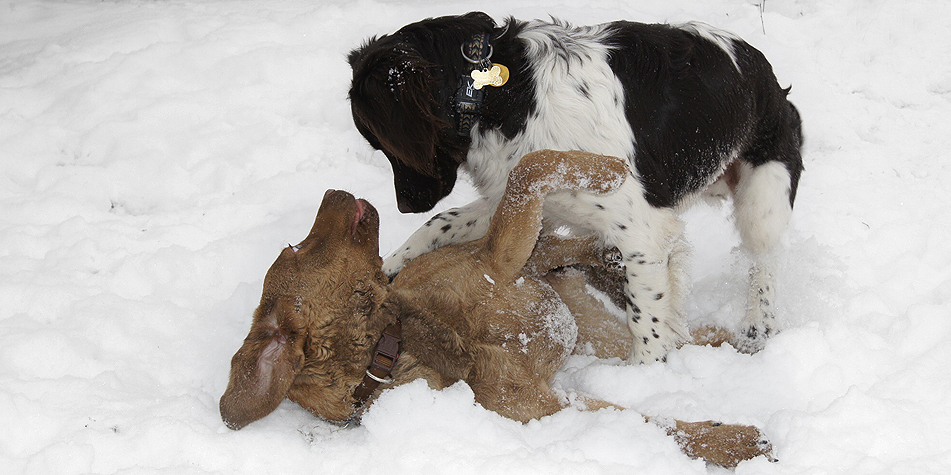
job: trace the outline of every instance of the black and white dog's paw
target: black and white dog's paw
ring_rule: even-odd
[[[762,324],[751,324],[742,329],[734,344],[739,352],[749,354],[753,354],[758,352],[765,348],[766,340],[778,332],[770,325]]]

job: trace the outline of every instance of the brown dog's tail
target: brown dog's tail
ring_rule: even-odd
[[[545,198],[549,193],[559,191],[577,191],[598,194],[608,194],[617,191],[626,179],[628,165],[623,159],[577,151],[562,151],[542,150],[526,154],[509,175],[505,193],[493,217],[484,241],[486,251],[500,277],[505,276],[512,278],[522,269],[532,252],[541,229],[542,207]]]

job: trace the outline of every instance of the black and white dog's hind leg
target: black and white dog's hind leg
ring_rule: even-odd
[[[739,350],[751,353],[761,350],[767,338],[778,331],[775,306],[775,253],[781,237],[789,222],[803,166],[801,154],[802,140],[801,119],[796,108],[784,98],[788,90],[784,90],[781,100],[775,100],[751,138],[751,142],[740,158],[733,163],[735,184],[732,188],[735,224],[739,231],[743,248],[751,257],[750,282],[746,312],[738,344]]]
[[[752,353],[761,350],[766,339],[778,330],[774,305],[775,299],[775,251],[792,213],[792,187],[790,174],[785,164],[775,161],[766,163],[755,167],[743,161],[738,161],[738,180],[734,192],[734,218],[741,237],[743,249],[748,253],[752,262],[749,274],[750,284],[745,315],[738,344],[741,351]]]

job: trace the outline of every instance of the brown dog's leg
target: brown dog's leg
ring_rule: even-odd
[[[489,226],[487,233],[481,242],[486,261],[492,263],[500,278],[509,279],[521,272],[535,247],[541,227],[542,205],[546,196],[554,191],[576,191],[605,194],[617,191],[626,179],[627,164],[624,159],[576,151],[565,152],[561,151],[543,150],[526,154],[509,175],[506,190]]]
[[[771,454],[772,446],[759,429],[753,426],[726,424],[712,421],[690,422],[644,416],[645,420],[661,426],[674,438],[686,455],[725,467],[734,467],[741,461],[765,454],[773,462]],[[609,313],[600,302],[585,291],[585,274],[573,268],[548,274],[545,279],[559,295],[575,316],[578,327],[578,346],[576,353],[584,345],[594,350],[597,357],[625,357],[627,353],[628,330],[614,315]],[[704,327],[694,333],[695,344],[716,344],[729,340],[730,334],[714,327]],[[596,399],[585,399],[584,403],[588,410],[608,408],[625,409],[616,405]]]
[[[494,411],[505,417],[525,423],[532,420],[556,413],[564,408],[563,402],[554,394],[545,378],[540,378],[532,369],[513,362],[513,356],[498,346],[480,345],[474,348],[476,354],[473,359],[475,364],[467,379],[475,395],[477,402],[487,409]]]
[[[548,235],[539,237],[531,255],[525,266],[525,272],[540,276],[556,268],[580,264],[591,266],[605,266],[605,256],[607,252],[597,238],[591,236],[579,237],[565,237],[554,235]],[[623,280],[623,273],[619,277]]]
[[[668,435],[673,436],[678,445],[685,454],[693,458],[699,458],[709,463],[730,468],[736,467],[739,462],[764,455],[772,462],[778,461],[772,456],[772,445],[760,430],[753,426],[723,423],[714,421],[686,422],[680,420],[642,416],[647,421],[655,424],[666,430]],[[584,400],[587,410],[597,410],[607,408],[623,410],[625,408],[595,399]]]
[[[586,275],[580,270],[570,268],[562,271],[550,273],[543,278],[558,294],[574,316],[578,329],[578,335],[575,352],[579,354],[588,354],[592,351],[598,358],[626,358],[629,351],[630,331],[617,317],[609,312],[603,303],[586,291]]]
[[[724,343],[729,343],[736,348],[736,337],[730,332],[721,328],[713,326],[703,326],[692,331],[691,334],[694,345],[705,346],[719,347]]]
[[[677,420],[669,421],[660,421],[647,418],[648,421],[654,422],[666,429],[667,433],[673,437],[686,455],[696,458],[701,458],[710,463],[725,467],[735,467],[739,462],[751,459],[760,455],[764,455],[772,462],[777,461],[772,456],[772,446],[760,430],[753,426],[720,423],[715,421],[687,422]]]

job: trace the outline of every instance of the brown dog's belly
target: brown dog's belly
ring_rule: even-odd
[[[552,376],[566,358],[571,354],[578,336],[578,329],[574,317],[555,291],[547,284],[532,277],[519,277],[515,283],[512,301],[523,303],[500,313],[503,317],[510,319],[508,331],[499,335],[503,340],[502,346],[511,352],[528,355],[537,355],[536,359],[543,358],[550,361],[549,366],[553,366]]]
[[[577,327],[571,313],[551,287],[535,278],[519,277],[515,282],[488,293],[477,310],[468,314],[465,323],[473,332],[472,344],[468,345],[473,362],[471,370],[465,380],[472,387],[476,400],[485,407],[506,417],[525,422],[551,414],[561,409],[564,403],[550,390],[550,383],[574,348],[577,337]]]
[[[574,317],[555,291],[549,285],[530,275],[521,274],[507,278],[498,276],[479,254],[480,244],[475,242],[437,249],[410,262],[391,284],[403,295],[411,298],[416,306],[425,310],[425,318],[431,318],[457,335],[465,348],[469,377],[463,376],[477,393],[482,390],[495,392],[501,380],[545,388],[574,349],[578,332]],[[505,408],[494,407],[495,402],[481,401],[492,409],[506,414]],[[419,349],[434,348],[439,345],[421,345]],[[424,360],[430,359],[423,355],[419,355]]]
[[[558,366],[573,350],[577,336],[577,328],[573,315],[551,287],[533,276],[521,274],[511,280],[499,277],[468,247],[479,248],[473,243],[437,249],[411,262],[394,280],[393,286],[405,294],[411,294],[415,301],[424,306],[471,344],[497,345],[514,354],[544,355],[546,360],[555,360]]]

